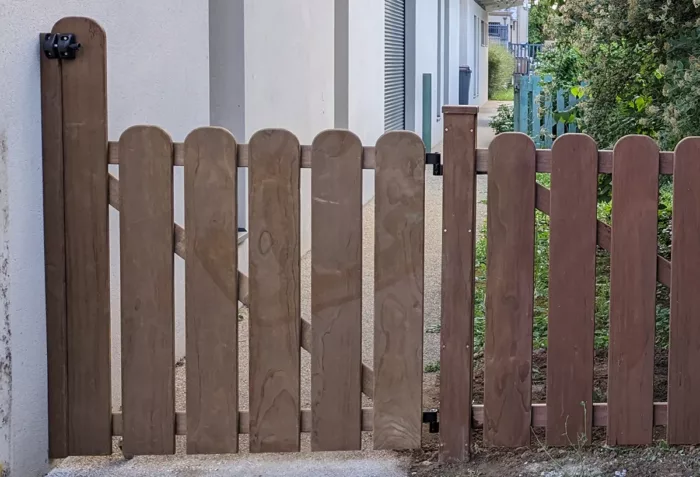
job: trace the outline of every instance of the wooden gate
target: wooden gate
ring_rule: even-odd
[[[283,130],[263,130],[241,145],[225,129],[206,127],[191,132],[183,143],[173,143],[167,133],[154,126],[135,126],[125,131],[117,142],[107,142],[105,34],[98,24],[86,18],[66,18],[57,23],[53,32],[73,32],[82,44],[76,60],[42,59],[46,265],[50,438],[50,456],[111,454],[113,436],[123,436],[123,452],[128,455],[174,453],[176,435],[186,435],[188,453],[237,453],[239,434],[248,434],[251,452],[299,451],[301,432],[311,433],[312,450],[360,450],[362,431],[372,430],[375,449],[404,449],[420,447],[422,422],[422,372],[425,149],[420,138],[411,132],[387,133],[372,147],[364,147],[352,132],[333,130],[320,133],[310,146],[301,146],[293,134]],[[376,171],[374,368],[362,364],[362,168]],[[120,232],[122,371],[123,411],[112,412],[110,372],[109,206],[119,211]],[[186,413],[175,412],[173,276],[174,254],[186,259]],[[312,324],[300,317],[300,168],[312,168]],[[250,277],[237,272],[237,167],[250,169]],[[238,301],[250,307],[249,406],[238,404]],[[185,225],[173,224],[173,167],[185,167]],[[312,351],[311,409],[300,409],[300,350]],[[362,393],[372,400],[374,407],[362,409]],[[108,165],[119,166],[118,178],[108,172]]]

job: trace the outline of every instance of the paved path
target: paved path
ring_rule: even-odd
[[[183,477],[196,476],[210,477],[227,476],[280,476],[299,477],[309,475],[335,477],[402,477],[407,475],[408,458],[392,452],[371,452],[371,433],[364,432],[363,437],[363,452],[349,453],[309,453],[309,434],[302,435],[302,453],[282,455],[269,454],[247,455],[247,435],[240,436],[241,454],[223,457],[184,456],[184,437],[177,437],[177,457],[138,457],[126,462],[118,453],[108,458],[68,458],[49,474],[50,477],[99,477],[103,476],[126,477],[173,476]],[[442,178],[433,176],[429,168],[426,173],[425,320],[424,364],[439,362],[439,341],[440,303],[442,200]],[[363,210],[363,360],[371,366],[373,353],[374,201],[370,201]],[[244,311],[239,318],[239,400],[241,409],[247,409],[248,397],[248,326],[247,315]],[[489,119],[495,115],[499,103],[490,102],[481,108],[478,123],[478,148],[487,148],[494,136],[488,125]],[[301,262],[302,288],[302,316],[310,321],[310,253]],[[301,406],[310,408],[310,362],[308,353],[302,350]],[[477,223],[482,224],[485,218],[486,176],[479,176],[477,184]],[[178,366],[176,373],[176,407],[178,411],[185,411],[185,375],[183,366]],[[429,385],[434,382],[436,374],[430,374],[425,377]],[[364,406],[371,406],[371,402],[365,398]],[[434,149],[441,153],[441,145]]]

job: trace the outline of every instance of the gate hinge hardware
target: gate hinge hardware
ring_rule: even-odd
[[[433,176],[443,176],[443,166],[441,160],[441,153],[425,153],[425,159],[426,165],[433,165]]]
[[[436,434],[434,433],[439,433],[439,409],[431,409],[426,411],[423,411],[423,415],[422,422],[429,424],[429,433]]]
[[[42,49],[46,57],[50,59],[67,59],[65,60],[75,59],[77,52],[81,46],[77,41],[75,34],[71,33],[42,33],[43,38]]]

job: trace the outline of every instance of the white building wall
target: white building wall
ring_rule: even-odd
[[[348,41],[348,128],[358,136],[364,145],[373,146],[384,131],[384,44],[385,38],[384,3],[376,0],[350,0],[348,7],[349,24]],[[374,171],[366,169],[363,173],[363,203],[369,201],[374,195]]]
[[[47,469],[47,416],[46,351],[43,234],[41,124],[38,34],[49,30],[63,16],[88,16],[98,21],[108,33],[108,72],[109,138],[115,141],[128,126],[141,123],[156,124],[166,129],[176,141],[182,141],[191,129],[209,123],[208,0],[156,0],[144,1],[78,0],[21,2],[16,0],[0,0],[0,69],[3,73],[3,86],[0,90],[0,229],[0,299],[2,303],[2,318],[0,322],[0,465],[13,476],[30,477],[43,475]],[[176,32],[187,32],[193,41],[171,41]],[[118,244],[111,233],[112,247]],[[112,284],[118,283],[113,272]]]
[[[519,43],[524,44],[529,42],[529,7],[519,6],[516,10],[517,26],[517,30],[516,35]]]
[[[413,82],[406,90],[412,92],[407,100],[407,126],[414,129],[418,134],[422,134],[423,116],[423,76],[426,72],[432,75],[431,114],[432,147],[442,142],[442,105],[450,103],[457,104],[459,96],[459,80],[460,52],[462,46],[460,42],[461,5],[459,0],[443,0],[443,7],[448,13],[446,22],[443,9],[442,31],[438,38],[438,0],[407,0],[407,9],[414,8],[414,12],[406,13],[411,22],[407,25],[406,35],[414,37],[406,41],[412,48],[407,50],[407,82]],[[438,63],[438,40],[442,45],[440,65]]]
[[[461,0],[462,10],[461,14],[460,37],[460,60],[462,64],[469,65],[472,69],[472,79],[470,87],[470,104],[477,105],[482,105],[488,101],[488,38],[485,46],[482,46],[480,32],[475,29],[474,17],[476,16],[479,20],[478,24],[480,29],[481,21],[485,22],[484,28],[488,28],[488,15],[485,10],[478,5],[474,0]],[[479,84],[478,93],[479,94],[475,95],[475,86]],[[478,50],[478,65],[475,51],[475,45]],[[479,80],[477,84],[476,77],[478,74]],[[485,34],[488,36],[488,29]]]

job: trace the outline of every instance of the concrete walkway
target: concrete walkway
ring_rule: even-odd
[[[275,476],[382,477],[402,477],[408,475],[409,458],[393,452],[372,452],[372,434],[365,431],[362,444],[363,452],[341,453],[310,453],[309,434],[302,435],[302,453],[281,455],[273,454],[247,454],[248,443],[246,435],[240,436],[240,454],[228,456],[185,456],[185,438],[179,435],[177,439],[177,455],[164,457],[138,457],[126,462],[122,457],[115,442],[115,453],[112,457],[94,458],[68,458],[59,463],[49,477],[99,477],[104,476],[125,477],[176,476],[180,477],[199,476],[207,477],[230,476]],[[424,365],[439,362],[439,345],[442,215],[442,178],[433,176],[429,167],[426,171],[425,294],[425,314]],[[363,209],[363,361],[371,366],[373,361],[374,207],[373,199]],[[241,409],[248,409],[248,317],[245,309],[239,317],[239,401]],[[487,124],[501,103],[489,102],[481,108],[478,123],[478,148],[487,148],[494,136]],[[311,257],[308,253],[301,261],[301,302],[302,316],[310,321],[310,287]],[[303,408],[310,408],[310,356],[304,350],[301,355],[301,404]],[[477,222],[480,228],[486,214],[486,176],[479,176],[477,184]],[[177,366],[176,371],[176,409],[181,412],[185,410],[185,366]],[[437,374],[425,374],[426,386],[434,385]],[[363,405],[371,407],[372,402],[365,398]],[[441,153],[441,145],[434,150]]]

